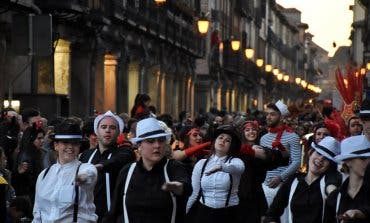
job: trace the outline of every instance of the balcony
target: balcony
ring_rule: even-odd
[[[123,21],[124,19],[124,11],[126,6],[124,5],[122,0],[113,0],[113,5],[110,10],[110,13],[113,18],[119,20],[119,21]]]
[[[42,9],[46,9],[48,11],[56,11],[60,12],[77,13],[83,13],[87,12],[87,4],[88,0],[62,0],[64,1],[58,0],[35,0],[35,4]]]

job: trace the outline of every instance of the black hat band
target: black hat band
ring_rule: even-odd
[[[54,139],[55,138],[56,139],[82,139],[82,135],[55,135]]]
[[[352,152],[352,154],[360,155],[361,154],[369,153],[370,152],[370,148],[368,148],[366,149],[360,150]]]
[[[335,155],[335,153],[334,153],[325,147],[320,145],[316,143],[315,142],[315,146],[320,149],[327,153],[328,154],[332,157],[336,156]]]
[[[165,133],[165,131],[163,130],[158,130],[154,131],[148,132],[137,137],[137,138],[141,138],[148,137],[153,135]]]

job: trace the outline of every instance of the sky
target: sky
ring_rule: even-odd
[[[351,45],[351,41],[349,40],[351,29],[351,25],[353,21],[353,12],[349,10],[349,6],[354,4],[354,0],[276,0],[276,2],[286,8],[295,8],[302,12],[301,18],[303,23],[307,23],[309,26],[308,32],[314,35],[313,40],[315,43],[329,52],[329,56],[333,56],[336,49],[340,46],[347,46]],[[336,42],[336,48],[333,47],[333,42]]]

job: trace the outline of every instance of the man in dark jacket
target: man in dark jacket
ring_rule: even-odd
[[[94,192],[94,201],[96,208],[96,213],[99,217],[98,222],[101,222],[103,217],[110,209],[111,202],[114,188],[118,174],[122,167],[127,164],[135,161],[135,153],[128,147],[122,147],[118,148],[116,141],[118,136],[122,131],[124,127],[124,124],[121,118],[109,111],[104,114],[97,116],[94,121],[94,130],[98,140],[98,145],[96,148],[87,150],[81,154],[80,161],[94,164],[98,171],[98,177]]]

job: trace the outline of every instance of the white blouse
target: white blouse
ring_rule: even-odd
[[[73,218],[73,208],[75,193],[75,183],[76,171],[80,163],[77,159],[73,161],[62,165],[59,163],[52,165],[46,175],[45,174],[46,169],[39,174],[36,185],[35,205],[33,211],[34,218],[32,222],[35,223],[71,223]],[[96,222],[98,217],[95,213],[95,209],[93,192],[97,179],[97,170],[94,165],[86,163],[82,163],[78,172],[78,175],[85,175],[88,181],[79,187],[78,221],[80,223],[89,223]]]
[[[244,170],[244,165],[243,161],[238,158],[233,158],[225,163],[227,156],[219,157],[213,154],[209,159],[205,169],[202,178],[201,175],[201,171],[206,159],[203,159],[197,162],[193,170],[192,177],[192,184],[193,190],[192,194],[189,198],[187,205],[187,212],[196,200],[198,196],[199,190],[201,185],[202,189],[202,193],[204,200],[200,197],[200,202],[205,205],[212,208],[224,208],[229,190],[230,186],[230,178],[229,174],[231,174],[233,179],[233,183],[229,202],[229,206],[234,206],[239,204],[239,199],[237,194],[241,176]],[[221,170],[207,176],[205,173],[217,165],[219,165],[223,168]]]

